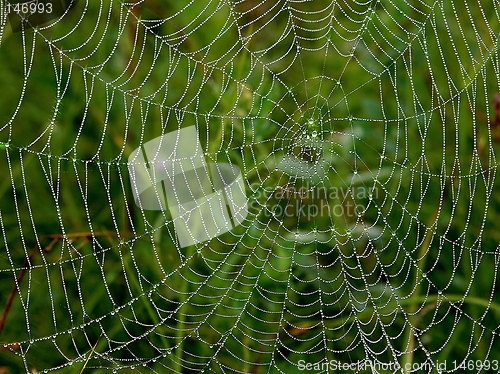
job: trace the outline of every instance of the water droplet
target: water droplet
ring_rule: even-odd
[[[318,134],[316,130],[314,130],[311,135],[312,135],[313,138],[317,137]]]

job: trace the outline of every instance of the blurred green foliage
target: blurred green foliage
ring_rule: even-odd
[[[398,2],[398,10],[377,4],[361,15],[367,7],[348,1],[338,5],[346,14],[334,9],[335,21],[319,12],[328,2],[287,3],[297,17],[290,22],[290,12],[253,0],[241,3],[150,1],[129,11],[132,4],[107,1],[81,2],[58,23],[15,34],[5,25],[0,46],[0,165],[0,312],[14,293],[0,341],[15,344],[0,350],[0,373],[55,369],[62,373],[87,372],[191,372],[298,373],[297,361],[338,360],[349,362],[376,358],[383,362],[426,362],[425,347],[435,361],[499,359],[500,296],[498,290],[499,196],[496,190],[498,135],[488,124],[492,115],[489,100],[498,89],[498,23],[492,2],[463,8],[439,1],[434,7]],[[143,211],[134,206],[126,163],[131,151],[168,131],[196,123],[208,160],[236,163],[244,172],[253,209],[242,226],[197,248],[177,249],[170,213]],[[376,191],[361,220],[354,216],[322,217],[308,220],[270,215],[265,190],[287,185],[353,189],[356,185]],[[279,168],[279,156],[315,148],[303,139],[317,131],[319,151],[327,164],[323,175],[294,174]],[[332,207],[356,198],[330,200]],[[235,13],[239,13],[238,28],[232,24]],[[280,39],[292,22],[295,29]],[[20,282],[15,281],[23,268],[27,270]],[[468,21],[476,26],[460,29]]]

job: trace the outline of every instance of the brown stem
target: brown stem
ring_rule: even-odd
[[[137,64],[135,60],[134,59],[133,50],[134,52],[133,46],[135,43],[136,34],[139,32],[138,22],[133,22],[130,27],[128,37],[132,47],[131,49],[130,62],[127,72],[128,72],[129,76],[132,76],[135,71]],[[137,3],[137,0],[135,4],[131,7],[132,14],[138,19],[140,19],[140,7],[141,5]]]
[[[9,311],[16,293],[17,287],[21,282],[28,268],[28,265],[39,249],[38,243],[34,248],[24,262],[15,284],[12,288],[8,298],[3,312],[0,318],[0,334],[1,334]],[[83,238],[87,240],[83,243],[87,243],[90,237],[105,236],[113,236],[118,234],[115,232],[110,232],[105,231],[101,232],[97,232],[93,233],[89,232],[66,234],[67,235],[59,234],[47,235],[40,237],[40,243],[47,239],[53,239],[48,246],[44,247],[44,252],[48,253],[56,243],[65,238],[72,239],[78,239]],[[131,233],[122,233],[123,236],[131,236]]]
[[[9,311],[16,293],[16,285],[14,285],[11,291],[7,300],[5,308],[0,319],[0,335],[2,331],[6,320],[8,312]],[[28,263],[33,257],[36,253],[38,249],[38,244],[35,247],[29,255],[29,256],[24,262],[21,270],[17,278],[16,284],[19,284],[23,278],[27,268]]]

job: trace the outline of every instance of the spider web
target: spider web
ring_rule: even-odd
[[[0,155],[1,304],[4,308],[0,332],[2,368],[13,371],[186,372],[253,373],[336,372],[334,364],[347,364],[352,372],[380,372],[493,371],[499,350],[498,244],[496,183],[498,128],[491,102],[500,85],[498,50],[499,15],[497,2],[393,1],[214,1],[167,2],[81,1],[53,20],[11,31],[5,2],[1,2],[1,40]],[[135,179],[130,177],[132,153],[154,139],[195,125],[205,162],[239,167],[247,195],[248,216],[229,231],[185,247],[180,244],[171,209],[149,210],[134,201]],[[159,203],[167,191],[158,183],[153,190]]]

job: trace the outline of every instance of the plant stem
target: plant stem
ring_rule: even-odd
[[[423,274],[425,274],[425,270],[426,260],[428,256],[426,255],[430,247],[434,234],[434,230],[430,229],[435,225],[437,227],[438,216],[442,206],[445,195],[440,199],[431,218],[427,227],[429,228],[424,240],[419,249],[416,261],[417,261],[417,271],[412,289],[415,289],[414,297],[418,299],[421,295],[422,282]],[[403,344],[408,343],[408,347],[403,357],[403,367],[411,367],[413,361],[413,357],[415,346],[415,339],[414,330],[417,323],[420,319],[417,314],[416,316],[417,304],[413,304],[408,312],[408,318],[407,322],[408,324],[405,337]],[[409,373],[411,372],[405,369],[405,373]]]
[[[189,283],[186,279],[182,275],[180,278],[180,293],[179,308],[177,312],[177,322],[175,330],[176,337],[176,341],[180,341],[177,346],[175,350],[175,358],[179,360],[174,361],[174,372],[178,373],[182,373],[181,359],[183,355],[183,349],[185,337],[183,337],[185,321],[186,317],[186,313],[181,313],[182,306],[185,302],[187,294],[189,291]],[[190,268],[187,265],[182,268],[182,274]]]

